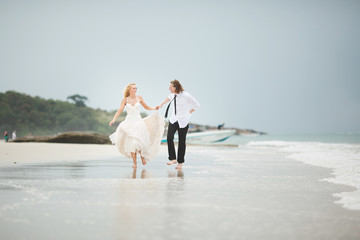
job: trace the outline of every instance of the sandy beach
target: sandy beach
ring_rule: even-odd
[[[2,143],[0,145],[0,239],[204,239],[359,239],[360,211],[346,209],[335,201],[339,199],[332,194],[354,191],[352,187],[330,183],[321,180],[331,176],[331,169],[308,165],[301,162],[286,158],[284,153],[275,152],[267,148],[232,147],[188,146],[185,165],[182,171],[175,170],[173,166],[166,166],[167,156],[166,146],[162,145],[158,156],[145,166],[141,166],[140,159],[137,171],[132,169],[131,160],[121,157],[114,146],[105,145],[30,143]]]
[[[113,146],[109,145],[85,144],[70,144],[48,143],[4,143],[3,140],[0,144],[0,157],[1,155],[0,165],[19,164],[54,162],[59,162],[89,160],[103,158],[115,157],[119,155],[117,151]]]

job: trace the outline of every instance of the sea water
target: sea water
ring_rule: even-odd
[[[334,195],[340,198],[337,202],[347,209],[360,210],[360,134],[324,134],[322,135],[271,135],[249,136],[233,136],[226,142],[229,144],[237,144],[241,148],[245,147],[254,149],[255,152],[257,148],[266,148],[281,152],[286,153],[287,158],[299,161],[316,166],[333,169],[333,177],[327,178],[322,180],[334,183],[348,185],[356,188],[356,190],[351,192],[336,193]]]

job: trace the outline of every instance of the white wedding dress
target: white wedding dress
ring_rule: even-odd
[[[141,153],[141,157],[142,155],[148,162],[152,159],[157,155],[161,141],[164,131],[165,122],[163,118],[157,112],[142,119],[140,113],[140,102],[137,102],[133,107],[130,103],[126,103],[127,115],[124,121],[120,123],[116,130],[116,132],[109,136],[112,143],[118,148],[119,152],[129,158],[131,158],[131,152]]]

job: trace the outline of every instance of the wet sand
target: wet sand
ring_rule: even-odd
[[[138,162],[139,166],[137,170],[132,169],[131,160],[120,156],[113,146],[105,145],[52,144],[32,143],[0,144],[0,239],[222,239],[360,239],[360,211],[347,210],[334,202],[338,199],[332,194],[354,190],[350,187],[319,181],[330,176],[332,170],[308,165],[286,158],[283,154],[265,149],[237,148],[198,146],[188,146],[185,165],[182,171],[175,170],[173,166],[166,166],[166,146],[162,146],[159,155],[144,167]]]

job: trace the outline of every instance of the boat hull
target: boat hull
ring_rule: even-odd
[[[187,143],[191,143],[204,144],[220,142],[224,141],[235,134],[237,132],[234,130],[211,130],[209,131],[189,133],[188,133],[186,139]],[[174,142],[178,142],[178,137],[176,133],[174,137]],[[164,137],[161,142],[163,143],[167,142],[166,137]]]

